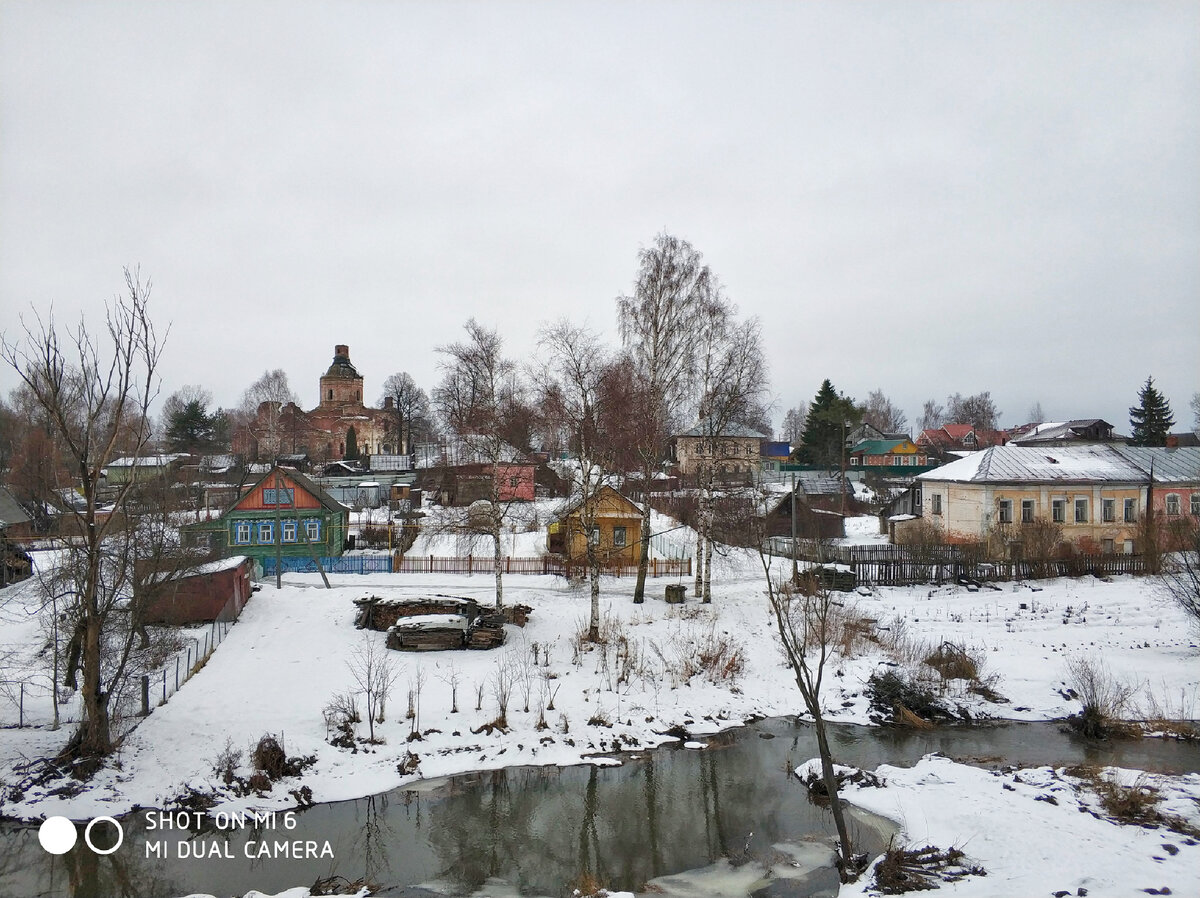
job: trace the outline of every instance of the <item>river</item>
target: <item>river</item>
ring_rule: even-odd
[[[827,810],[813,805],[788,769],[817,754],[811,728],[788,719],[772,719],[704,738],[705,750],[669,747],[623,755],[620,766],[520,767],[431,781],[357,800],[319,805],[287,816],[280,812],[254,826],[205,830],[169,825],[143,811],[123,817],[124,842],[112,855],[96,856],[80,842],[64,856],[54,857],[41,850],[35,827],[0,825],[0,896],[41,896],[157,898],[192,894],[242,895],[252,888],[271,893],[333,875],[390,886],[389,894],[418,894],[420,885],[459,895],[563,895],[586,874],[611,889],[640,890],[652,879],[701,870],[714,891],[748,869],[785,868],[805,875],[765,894],[818,896],[836,893],[837,877],[828,863],[832,824]],[[871,769],[882,763],[909,764],[932,751],[975,763],[1037,765],[1110,764],[1164,772],[1200,771],[1200,746],[1153,738],[1097,744],[1078,739],[1056,724],[986,723],[916,731],[842,725],[831,726],[832,747],[838,762]],[[857,817],[860,848],[878,853],[888,827]],[[116,832],[102,823],[92,839],[101,848]],[[319,856],[282,858],[280,844]]]

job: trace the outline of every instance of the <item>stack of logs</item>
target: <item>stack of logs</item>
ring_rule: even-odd
[[[499,610],[482,608],[473,598],[436,595],[390,602],[374,595],[354,600],[359,609],[355,621],[356,627],[388,632],[387,647],[404,651],[429,651],[459,649],[490,649],[505,644],[504,623],[513,623],[523,627],[531,610],[528,606],[510,606]]]

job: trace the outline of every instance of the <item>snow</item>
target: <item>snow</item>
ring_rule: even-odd
[[[256,593],[205,667],[131,733],[115,760],[77,797],[49,795],[54,785],[30,788],[22,801],[3,804],[5,815],[30,818],[61,814],[77,819],[167,805],[187,788],[214,789],[213,760],[227,741],[244,752],[265,733],[281,735],[289,755],[315,754],[318,762],[299,780],[262,797],[224,798],[223,811],[291,807],[288,789],[307,784],[318,802],[356,798],[424,778],[520,764],[614,763],[614,747],[649,747],[675,740],[666,730],[683,725],[696,747],[702,737],[754,717],[796,714],[802,704],[776,643],[757,556],[731,549],[714,557],[714,604],[667,605],[661,598],[672,578],[649,581],[646,604],[632,604],[633,578],[603,578],[602,607],[610,641],[638,647],[634,660],[575,640],[588,618],[589,592],[553,576],[505,576],[505,602],[534,608],[526,629],[507,626],[508,645],[497,650],[390,654],[400,673],[376,750],[351,753],[329,745],[321,709],[333,695],[354,688],[347,660],[367,640],[383,642],[387,634],[354,629],[355,600],[371,594],[389,600],[450,593],[493,604],[493,575],[329,575],[334,588],[324,589],[319,575],[289,574],[278,591],[272,581]],[[953,640],[983,656],[1007,704],[992,704],[951,683],[952,699],[975,715],[1046,721],[1079,711],[1068,690],[1067,660],[1083,655],[1102,659],[1114,676],[1138,686],[1130,717],[1158,702],[1178,716],[1196,718],[1200,684],[1197,644],[1182,613],[1162,597],[1151,579],[1119,577],[1107,582],[1091,578],[1053,580],[974,592],[955,586],[883,589],[846,597],[847,611],[930,646]],[[1000,775],[929,757],[911,769],[884,767],[888,788],[853,790],[853,803],[899,822],[912,842],[960,846],[990,873],[966,879],[951,890],[966,895],[1046,894],[1085,886],[1093,897],[1170,884],[1174,894],[1197,894],[1197,848],[1155,861],[1168,834],[1125,827],[1078,812],[1071,778],[1050,769]],[[868,643],[850,657],[834,657],[821,699],[830,720],[868,722],[863,683],[887,659],[881,647]],[[40,628],[30,610],[37,596],[29,581],[4,590],[0,652],[13,651],[32,674],[39,670]],[[0,705],[0,781],[14,782],[13,765],[57,751],[70,729],[15,728],[15,705]],[[740,655],[743,671],[733,679],[686,673],[684,663],[721,646]],[[502,669],[514,677],[505,732],[471,733],[499,715],[491,685]],[[1182,812],[1194,813],[1200,782],[1195,775],[1162,781]],[[414,722],[404,719],[407,692],[420,683],[420,742],[406,742]],[[544,529],[505,535],[518,556],[544,547]],[[874,537],[875,517],[847,519],[848,540]],[[544,712],[551,729],[537,731],[539,694],[553,690],[555,710]],[[421,757],[417,774],[398,774],[397,758],[410,748]],[[421,554],[441,554],[454,537],[422,537]],[[670,530],[672,546],[694,547],[692,530]],[[1054,789],[1063,795],[1056,807],[1033,796]],[[49,701],[26,708],[44,723]],[[451,684],[457,681],[457,713],[451,713]],[[675,526],[655,516],[655,533]],[[546,666],[532,666],[534,644]],[[776,573],[791,564],[777,558]],[[853,885],[840,894],[863,894]]]
[[[988,875],[967,877],[950,888],[954,896],[1009,898],[1015,895],[1085,894],[1097,898],[1160,890],[1151,894],[1200,895],[1200,842],[1162,828],[1149,829],[1108,820],[1090,788],[1066,771],[1047,767],[1000,771],[984,770],[931,754],[909,769],[884,765],[875,771],[886,780],[883,788],[848,786],[845,797],[855,805],[903,824],[902,843],[911,846],[958,847],[966,853],[968,863],[983,866]],[[1143,781],[1161,791],[1164,810],[1188,815],[1191,826],[1200,825],[1200,774],[1172,777],[1150,775]],[[840,889],[839,898],[869,894],[870,875]],[[1108,769],[1102,774],[1132,782],[1139,773]]]

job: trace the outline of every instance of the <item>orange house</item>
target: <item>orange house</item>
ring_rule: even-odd
[[[642,513],[638,506],[611,487],[604,486],[589,503],[594,512],[594,524],[590,537],[605,565],[636,565],[641,558],[641,535]],[[567,507],[549,527],[547,545],[549,553],[565,555],[571,563],[586,561],[588,541],[582,521],[582,504],[577,501]]]

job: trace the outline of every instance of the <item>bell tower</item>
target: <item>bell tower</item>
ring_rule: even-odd
[[[335,351],[333,361],[327,372],[320,378],[320,408],[325,409],[350,405],[363,406],[363,379],[350,361],[348,345],[339,344],[335,346]]]

